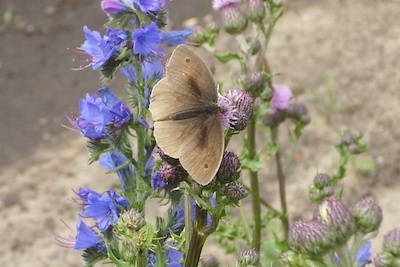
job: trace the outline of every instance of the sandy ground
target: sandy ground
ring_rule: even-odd
[[[88,167],[85,140],[75,133],[59,126],[68,123],[63,113],[75,111],[77,101],[87,92],[94,93],[99,86],[97,73],[87,70],[80,72],[70,71],[74,54],[66,50],[80,45],[83,41],[82,26],[86,24],[91,28],[100,30],[105,18],[96,1],[14,1],[0,1],[0,11],[12,8],[17,16],[17,27],[0,34],[0,98],[2,109],[0,115],[2,130],[0,134],[0,219],[0,266],[82,266],[81,253],[56,246],[53,235],[70,236],[75,234],[63,224],[74,228],[78,208],[71,200],[74,191],[82,185],[103,192],[118,179],[94,164]],[[268,57],[272,70],[281,74],[275,82],[290,85],[297,99],[307,104],[313,121],[304,132],[304,136],[298,146],[298,159],[288,177],[289,205],[293,220],[300,218],[310,219],[312,208],[307,199],[307,187],[317,171],[332,173],[337,165],[337,155],[333,146],[337,138],[336,130],[341,125],[362,131],[370,149],[367,154],[357,159],[345,180],[344,200],[350,205],[360,197],[367,195],[374,196],[384,209],[384,219],[380,233],[374,243],[373,252],[379,251],[383,234],[395,227],[399,227],[400,207],[399,161],[400,157],[400,133],[399,129],[400,101],[398,90],[400,79],[399,69],[400,27],[397,20],[400,16],[400,1],[337,1],[289,0],[288,5],[271,41]],[[267,168],[263,175],[263,196],[278,208],[277,189],[273,168]],[[335,104],[330,108],[311,94],[326,98],[326,81],[331,74],[335,77],[334,92]],[[176,12],[179,21],[190,17],[189,13],[198,14],[199,9],[190,5],[181,6],[186,12]],[[374,161],[375,167],[369,171],[361,171],[357,164],[368,159]],[[282,142],[288,139],[282,130]],[[176,0],[175,7],[183,3]],[[171,7],[171,18],[175,12]],[[222,252],[218,256],[225,258]]]

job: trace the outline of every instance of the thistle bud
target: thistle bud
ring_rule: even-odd
[[[256,23],[262,23],[266,13],[266,9],[263,0],[248,0],[247,11],[247,17],[249,21]]]
[[[160,167],[160,174],[162,181],[169,185],[173,186],[178,184],[186,178],[187,174],[187,172],[180,166],[173,166],[166,162],[163,162]]]
[[[355,231],[355,223],[354,218],[347,206],[340,201],[334,198],[330,198],[322,201],[317,207],[314,213],[313,219],[329,227],[334,234],[337,244],[341,245],[347,242]]]
[[[119,219],[115,227],[116,231],[126,236],[132,236],[132,233],[139,231],[140,229],[144,227],[147,223],[145,219],[141,213],[133,209],[129,209],[131,210],[126,211],[121,214]]]
[[[222,160],[221,164],[218,171],[216,175],[217,179],[220,183],[224,183],[233,182],[239,179],[241,171],[241,165],[240,161],[238,157],[235,153],[225,151]]]
[[[272,110],[270,109],[268,114],[265,115],[262,120],[265,125],[269,127],[274,128],[276,127],[283,122],[284,122],[287,117],[287,113],[286,110]]]
[[[250,45],[248,52],[252,55],[253,55],[257,54],[260,50],[261,48],[261,44],[258,38],[254,37],[250,37],[246,39],[247,41]]]
[[[304,260],[302,259],[302,255],[289,250],[281,254],[281,260],[284,264],[284,266],[294,267],[301,266],[305,266],[304,264]]]
[[[264,75],[260,72],[250,72],[240,81],[245,91],[249,92],[251,95],[256,96],[260,94],[263,90],[265,87],[265,79]]]
[[[395,257],[400,257],[400,228],[396,229],[394,229],[384,236],[383,251],[387,252],[391,254]]]
[[[173,166],[177,166],[181,164],[180,163],[178,159],[174,158],[173,158],[168,155],[159,147],[157,147],[157,152],[159,156],[160,156],[162,160]]]
[[[246,29],[248,23],[247,19],[243,14],[239,8],[238,9],[237,3],[240,3],[240,0],[213,0],[213,6],[214,10],[220,10],[222,18],[224,28],[227,33],[234,34],[238,34],[242,32]]]
[[[247,190],[244,187],[241,183],[235,182],[233,182],[226,185],[225,192],[226,197],[232,201],[236,204],[240,200],[246,197],[248,194]]]
[[[305,104],[296,102],[294,102],[290,104],[287,109],[288,115],[288,117],[297,120],[302,120],[302,117],[303,119],[305,115],[308,115],[308,110]]]
[[[329,227],[317,221],[298,221],[290,227],[288,234],[288,244],[289,248],[295,252],[303,253],[311,255],[315,255],[323,253],[330,249],[332,247],[334,238],[333,234]]]
[[[314,178],[313,183],[317,189],[322,189],[327,186],[331,185],[332,179],[331,181],[331,177],[328,174],[324,173],[318,173]]]
[[[258,251],[254,249],[244,249],[240,254],[238,258],[238,262],[240,267],[246,267],[250,265],[258,266],[260,263],[260,255]]]
[[[220,266],[219,262],[215,257],[211,255],[207,255],[202,258],[200,262],[200,267],[218,267]]]
[[[382,210],[375,200],[370,197],[368,197],[360,200],[356,203],[353,209],[353,214],[355,219],[356,225],[358,231],[365,234],[378,230],[382,221]]]
[[[399,266],[395,264],[395,258],[390,253],[383,251],[376,255],[374,259],[374,263],[375,267],[386,267]]]

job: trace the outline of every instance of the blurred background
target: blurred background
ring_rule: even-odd
[[[101,85],[97,72],[90,69],[72,71],[80,64],[72,60],[82,58],[72,50],[84,42],[83,25],[103,33],[103,24],[108,20],[100,8],[100,0],[0,0],[0,106],[0,215],[3,219],[0,228],[0,266],[82,266],[80,253],[57,246],[53,236],[73,237],[78,208],[71,200],[74,191],[83,185],[102,192],[117,179],[94,164],[88,167],[85,140],[79,134],[62,126],[70,126],[66,116],[77,111],[77,102],[87,93],[94,94]],[[379,251],[381,236],[391,228],[400,226],[399,189],[400,132],[399,128],[400,106],[399,88],[400,14],[399,1],[391,0],[374,1],[326,0],[287,0],[283,17],[279,22],[271,40],[268,56],[272,71],[282,74],[273,81],[290,86],[296,99],[307,104],[313,121],[306,129],[299,145],[295,164],[288,178],[289,204],[293,221],[299,218],[309,219],[310,212],[307,187],[317,171],[332,173],[337,166],[337,155],[334,148],[338,127],[347,126],[354,130],[361,130],[370,148],[369,152],[353,163],[346,179],[345,199],[350,205],[362,196],[374,196],[383,207],[385,217],[380,235],[374,245],[374,252]],[[172,0],[169,7],[172,29],[182,29],[181,22],[195,16],[202,22],[205,15],[219,17],[211,8],[211,0]],[[276,183],[272,171],[264,173],[263,187],[265,198],[278,208]],[[220,49],[228,49],[230,39],[223,37],[217,41]],[[123,95],[123,88],[112,87],[118,94]],[[234,76],[234,66],[226,72]],[[227,258],[221,250],[222,259]]]

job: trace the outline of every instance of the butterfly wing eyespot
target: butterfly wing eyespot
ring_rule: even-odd
[[[218,93],[210,70],[196,53],[186,45],[179,45],[174,51],[166,68],[166,76],[157,83],[153,89],[150,99],[150,109],[154,122],[154,135],[159,146],[170,156],[179,159],[183,167],[199,184],[206,185],[214,178],[221,163],[224,149],[224,131],[219,114],[214,108],[218,100]]]

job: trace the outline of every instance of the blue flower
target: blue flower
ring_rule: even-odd
[[[74,250],[79,250],[92,248],[96,248],[99,252],[104,251],[105,251],[105,247],[104,243],[92,228],[88,227],[82,220],[81,216],[79,216],[76,226],[77,232],[76,240],[75,241]]]
[[[102,88],[98,91],[103,94],[102,99],[96,95],[91,96],[87,94],[85,99],[81,99],[79,102],[79,111],[82,115],[74,121],[71,121],[80,131],[83,136],[90,138],[105,138],[107,133],[107,127],[111,124],[116,127],[120,128],[131,119],[132,114],[128,107],[113,94],[109,88]]]
[[[164,243],[164,248],[168,248],[164,256],[165,260],[170,263],[169,264],[165,266],[170,267],[182,267],[184,266],[178,262],[182,259],[182,252],[179,251],[175,248],[179,246],[178,245],[177,243],[172,243],[168,240]],[[154,254],[152,253],[148,255],[149,263],[147,267],[152,267],[156,266],[157,260]]]
[[[123,0],[126,2],[130,2],[134,1],[139,7],[141,11],[147,13],[147,12],[156,11],[161,11],[166,4],[166,0]]]
[[[371,241],[369,241],[362,247],[358,250],[356,258],[356,261],[358,265],[358,267],[364,267],[369,261],[372,255],[371,256],[371,251],[370,251],[372,246],[371,243]]]
[[[162,78],[163,71],[163,67],[162,65],[159,61],[151,62],[144,61],[143,65],[142,66],[142,74],[145,81],[147,81],[154,77],[157,81],[158,80]],[[132,83],[136,85],[137,81],[135,70],[134,67],[130,64],[120,68],[121,73]]]
[[[151,176],[151,187],[154,189],[163,188],[167,185],[166,184],[163,180],[162,182],[161,176],[159,171],[155,171]]]
[[[87,40],[82,44],[82,49],[88,54],[93,57],[89,65],[95,70],[101,66],[121,49],[123,45],[125,40],[127,39],[127,35],[125,31],[120,30],[108,29],[105,36],[101,37],[100,33],[96,31],[92,31],[86,26],[84,26],[83,29]]]
[[[128,10],[125,6],[125,5],[120,2],[116,0],[103,0],[101,3],[101,8],[106,12],[110,14],[117,14]]]
[[[168,241],[166,244],[169,248],[165,255],[165,257],[168,261],[169,259],[169,265],[168,263],[167,267],[183,267],[183,265],[179,263],[182,257],[182,252],[179,251],[175,248],[179,245],[175,243],[173,244],[168,244]]]
[[[150,100],[151,91],[150,90],[148,87],[144,87],[144,95],[145,99],[144,100],[144,104],[145,108],[149,109],[147,108],[149,108]]]
[[[134,53],[147,57],[152,56],[150,55],[156,54],[162,51],[159,45],[162,41],[158,32],[158,28],[155,22],[153,22],[149,25],[144,25],[143,28],[135,30],[132,34],[132,38],[134,43]]]
[[[101,166],[109,170],[112,170],[126,163],[128,160],[121,152],[117,151],[111,151],[113,152],[108,152],[103,154],[100,158],[99,162]],[[128,179],[131,179],[133,171],[129,166],[126,166],[121,169],[117,170],[116,172],[124,189],[127,189],[126,183]]]
[[[178,30],[173,31],[169,31],[161,32],[160,35],[162,41],[166,42],[168,46],[176,46],[180,44],[184,44],[186,41],[186,37],[192,34],[195,31],[192,29],[186,29],[182,31],[176,31]]]
[[[124,197],[118,195],[112,190],[107,191],[107,195],[103,195],[89,189],[81,187],[76,194],[81,198],[82,203],[85,207],[84,215],[95,220],[96,220],[97,226],[100,231],[106,231],[111,224],[118,222],[118,213],[119,207],[125,207],[129,205],[129,201]]]

